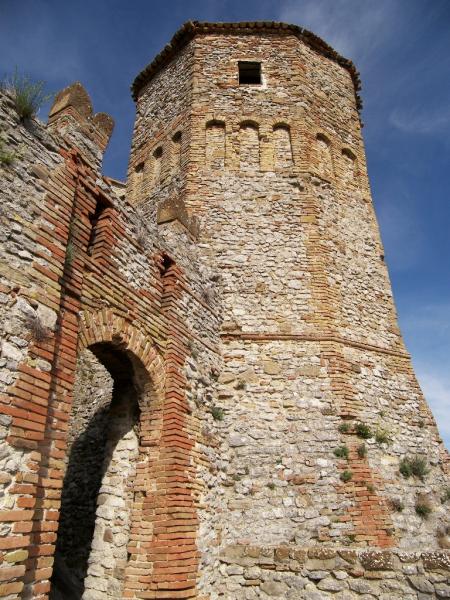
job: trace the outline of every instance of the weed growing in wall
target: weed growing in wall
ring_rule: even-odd
[[[398,498],[391,498],[389,501],[391,507],[393,511],[398,512],[402,512],[404,509],[404,505],[402,501]]]
[[[52,95],[45,92],[45,81],[35,81],[29,76],[24,74],[20,74],[16,68],[13,74],[4,78],[1,84],[1,88],[9,92],[12,97],[16,111],[21,121],[24,121],[35,117],[42,105],[51,99]]]
[[[361,459],[365,458],[367,455],[367,449],[365,444],[363,443],[358,446],[357,451],[358,457]]]
[[[51,334],[49,330],[45,326],[42,322],[40,318],[37,314],[33,315],[26,315],[25,325],[30,332],[32,339],[36,342],[42,342],[49,338]]]
[[[341,433],[348,433],[350,430],[350,424],[348,423],[341,423],[338,428],[338,431]]]
[[[66,266],[70,266],[72,263],[74,259],[75,255],[75,247],[72,241],[70,239],[66,247],[65,264]]]
[[[376,442],[381,445],[384,444],[390,444],[391,442],[391,436],[389,431],[381,428],[376,430],[375,437]]]
[[[222,421],[224,418],[224,412],[222,408],[216,406],[212,406],[210,410],[210,413],[215,421]]]
[[[16,154],[15,153],[6,151],[4,147],[4,141],[0,136],[0,164],[8,166],[12,164],[16,158]]]
[[[348,446],[344,445],[334,449],[334,455],[339,458],[344,458],[348,460],[349,456],[349,451]]]
[[[441,497],[441,503],[444,504],[450,501],[450,487],[446,487],[443,492],[442,496]]]
[[[426,520],[432,512],[432,508],[429,502],[425,500],[418,500],[415,506],[415,510],[416,514],[420,516],[421,518]]]
[[[340,478],[343,482],[347,482],[351,480],[353,476],[353,475],[352,471],[346,470],[345,471],[341,473]]]
[[[401,461],[399,467],[399,471],[406,479],[414,475],[422,481],[424,480],[429,471],[426,459],[420,456],[416,456],[412,457],[404,457]]]
[[[372,437],[372,432],[369,426],[363,423],[360,422],[355,425],[355,432],[357,436],[363,439],[368,439]]]

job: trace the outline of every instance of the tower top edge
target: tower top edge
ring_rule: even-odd
[[[312,49],[340,65],[349,71],[354,85],[356,102],[359,111],[362,107],[362,103],[359,93],[361,86],[360,75],[352,61],[342,56],[328,44],[317,35],[297,25],[274,21],[213,22],[187,21],[176,32],[170,41],[163,49],[135,78],[131,86],[132,97],[136,102],[140,91],[153,77],[157,72],[166,66],[183,47],[198,34],[234,34],[238,33],[249,34],[257,34],[266,32],[295,35]]]

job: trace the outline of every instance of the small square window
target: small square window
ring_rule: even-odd
[[[239,85],[245,84],[260,85],[261,83],[261,63],[257,62],[243,61],[238,61],[239,77]]]

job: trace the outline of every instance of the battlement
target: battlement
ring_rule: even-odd
[[[111,116],[105,113],[94,113],[90,96],[80,82],[76,82],[62,90],[57,94],[49,113],[48,123],[50,131],[56,131],[76,147],[81,146],[85,157],[89,157],[96,165],[100,166],[104,151],[105,151],[114,128],[114,121]]]

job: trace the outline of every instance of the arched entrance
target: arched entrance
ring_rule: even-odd
[[[81,351],[77,364],[73,403],[68,435],[67,468],[62,491],[61,509],[50,600],[92,600],[122,598],[131,526],[134,490],[133,485],[138,464],[142,459],[139,454],[140,413],[147,410],[153,393],[152,382],[142,362],[119,341],[98,342]]]

